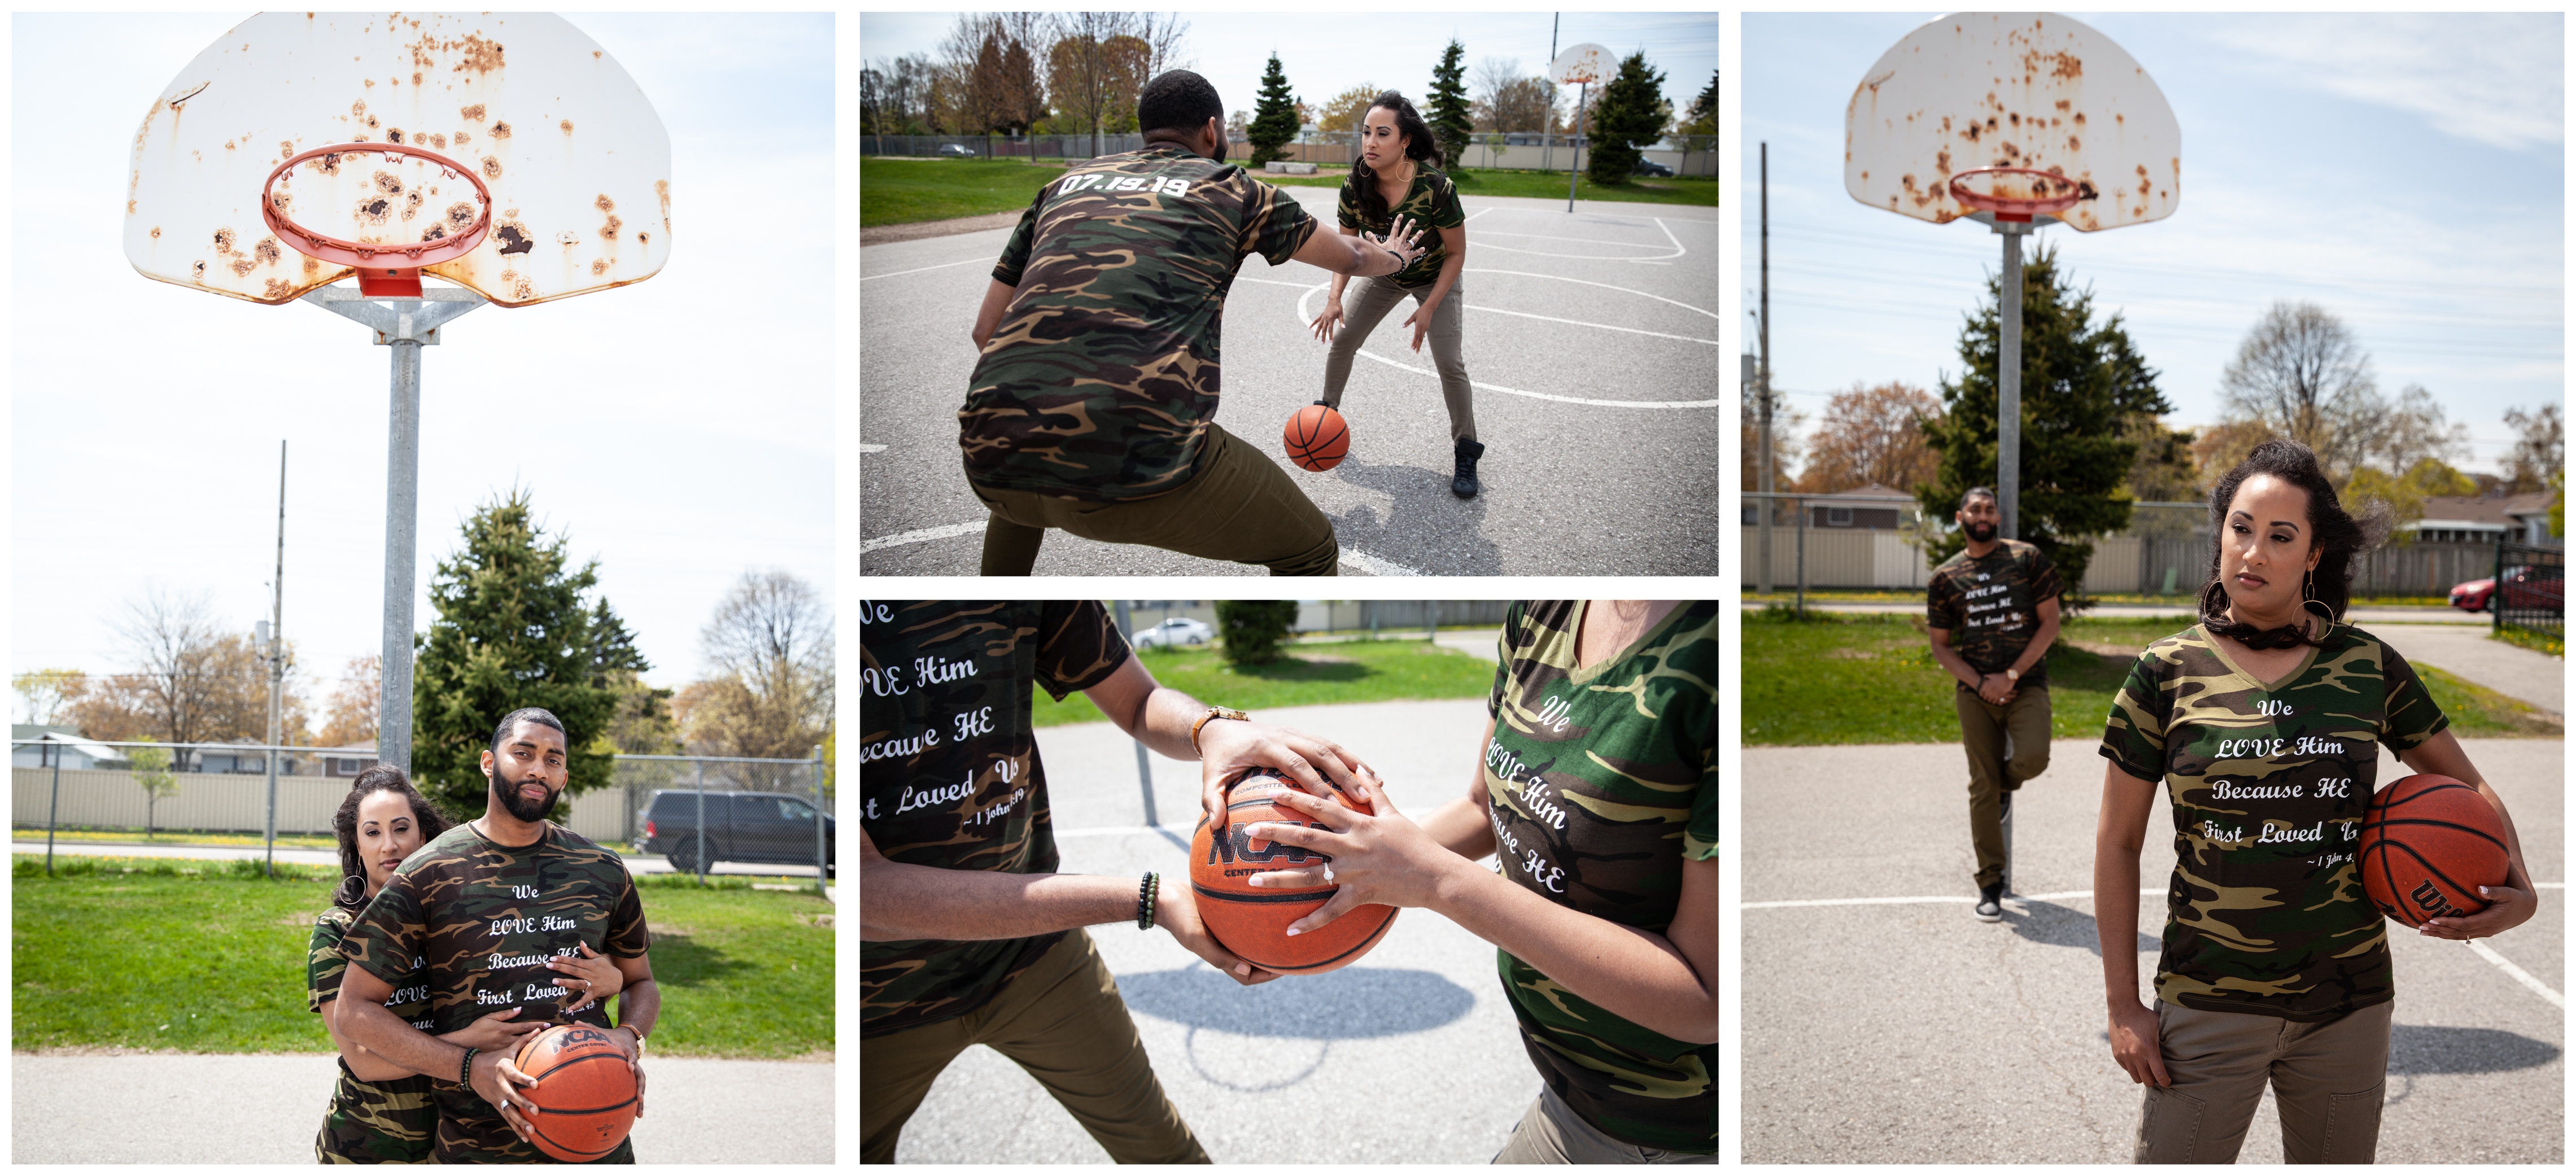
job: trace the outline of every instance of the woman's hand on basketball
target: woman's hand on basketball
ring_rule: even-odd
[[[578,945],[578,957],[557,956],[548,960],[547,968],[562,975],[556,982],[568,991],[579,994],[579,998],[563,1006],[563,1011],[568,1014],[592,1006],[622,990],[623,976],[613,961],[598,954],[586,942]]]
[[[1365,779],[1373,781],[1376,775],[1354,754],[1332,742],[1292,729],[1245,721],[1218,719],[1209,721],[1200,728],[1199,748],[1202,754],[1202,803],[1212,835],[1222,831],[1226,824],[1225,783],[1235,775],[1252,767],[1267,767],[1285,774],[1298,788],[1318,796],[1330,796],[1334,788],[1353,790]]]
[[[503,1053],[514,1052],[527,1035],[549,1027],[545,1021],[515,1022],[521,1009],[514,1007],[481,1016],[463,1029],[443,1035],[440,1039],[459,1046]]]
[[[1154,921],[1186,948],[1241,985],[1249,986],[1277,979],[1279,974],[1252,966],[1232,954],[1209,933],[1200,919],[1187,878],[1166,878],[1155,899]]]
[[[2530,919],[2537,910],[2536,894],[2532,891],[2503,885],[2479,887],[2480,893],[2491,905],[2472,915],[2437,917],[2426,921],[2419,930],[2423,935],[2463,941],[2497,935]]]
[[[1402,907],[1429,907],[1448,869],[1467,862],[1446,849],[1396,809],[1383,788],[1371,783],[1354,790],[1354,796],[1374,808],[1374,815],[1353,811],[1336,802],[1282,790],[1272,799],[1315,819],[1317,827],[1264,822],[1246,831],[1256,838],[1318,851],[1332,858],[1328,865],[1255,874],[1248,882],[1255,887],[1305,888],[1335,885],[1339,891],[1320,908],[1291,924],[1286,933],[1294,936],[1326,925],[1354,908],[1374,904]]]
[[[2156,1013],[2131,999],[2110,1013],[2109,1037],[2116,1061],[2135,1083],[2164,1087],[2172,1084],[2162,1062],[2159,1023]]]
[[[1339,300],[1329,297],[1324,309],[1311,323],[1315,336],[1321,341],[1330,343],[1334,329],[1340,324],[1343,317],[1343,309]]]
[[[512,1058],[503,1053],[485,1052],[475,1056],[470,1074],[471,1086],[475,1093],[498,1110],[505,1122],[524,1140],[529,1139],[529,1128],[523,1112],[537,1110],[536,1105],[520,1088],[535,1085],[536,1079],[517,1069]]]

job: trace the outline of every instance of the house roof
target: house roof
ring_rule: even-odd
[[[44,742],[70,747],[95,760],[116,760],[126,758],[122,751],[99,742],[81,737],[75,734],[68,734],[59,729],[48,729],[39,738]]]
[[[1878,498],[1899,497],[1911,501],[1914,496],[1909,492],[1875,483],[1871,483],[1860,487],[1823,494],[1813,494],[1804,496],[1810,501],[1838,498]]]
[[[2554,495],[2548,491],[2491,498],[2482,496],[2430,497],[2425,500],[2422,518],[2423,526],[2455,525],[2465,523],[2488,523],[2511,527],[2522,517],[2546,512]]]

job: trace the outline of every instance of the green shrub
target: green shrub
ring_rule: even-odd
[[[1281,646],[1297,616],[1297,604],[1293,601],[1220,601],[1216,607],[1224,656],[1234,665],[1266,665],[1278,660]]]

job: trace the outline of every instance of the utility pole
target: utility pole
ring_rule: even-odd
[[[276,833],[276,799],[281,739],[282,653],[282,580],[287,442],[282,438],[280,456],[280,482],[275,569],[272,582],[272,618],[259,636],[269,671],[269,686],[267,704],[267,741],[269,748],[265,755],[267,784],[266,845],[266,874],[274,879],[274,841]]]
[[[1760,144],[1759,159],[1760,288],[1757,326],[1759,359],[1758,386],[1760,461],[1759,488],[1766,496],[1775,492],[1773,449],[1773,402],[1770,353],[1768,346],[1768,236],[1767,203],[1767,141]],[[1772,524],[1777,502],[1765,496],[1760,506],[1759,590],[1767,595],[1773,588],[1772,553]]]

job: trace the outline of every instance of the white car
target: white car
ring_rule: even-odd
[[[1179,645],[1199,646],[1211,641],[1215,637],[1214,629],[1206,623],[1191,618],[1169,618],[1154,626],[1142,629],[1136,633],[1132,643],[1138,649],[1160,646],[1167,647]]]

